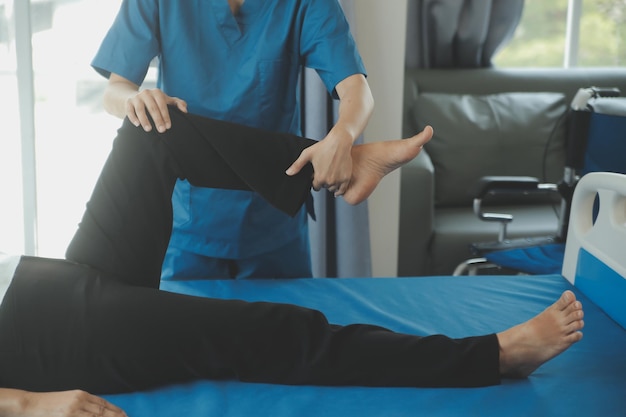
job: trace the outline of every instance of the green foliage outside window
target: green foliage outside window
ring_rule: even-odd
[[[563,67],[564,57],[568,0],[526,0],[521,21],[512,39],[494,58],[494,65],[498,67]],[[605,67],[626,66],[626,0],[583,0],[583,7],[581,16],[577,66],[584,67],[594,66]]]

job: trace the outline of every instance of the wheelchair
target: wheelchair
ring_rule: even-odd
[[[545,183],[534,177],[505,177],[493,176],[480,178],[473,191],[473,209],[478,218],[487,222],[496,222],[500,224],[497,240],[470,244],[470,250],[474,257],[459,264],[452,275],[503,274],[561,274],[572,196],[579,178],[588,173],[600,171],[626,173],[626,97],[621,97],[621,92],[615,88],[604,88],[590,87],[580,89],[571,102],[568,118],[567,152],[563,177],[559,184]],[[558,229],[556,235],[507,239],[507,227],[514,219],[512,214],[485,212],[485,201],[506,199],[514,196],[518,199],[520,194],[534,200],[559,198],[560,202]]]

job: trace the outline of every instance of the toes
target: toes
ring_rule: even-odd
[[[562,299],[568,304],[574,301],[575,300],[575,296],[573,292],[570,290],[565,290],[562,295]]]
[[[578,311],[582,311],[582,303],[579,301],[574,301],[567,305],[560,311],[562,311],[569,314],[570,313],[576,312]]]
[[[584,325],[583,319],[584,315],[580,302],[576,301],[567,306],[565,309],[560,312],[560,318],[559,320],[562,326],[563,331],[567,334],[582,329]]]
[[[573,292],[569,290],[565,290],[567,291],[564,291],[559,299],[556,304],[558,308],[562,311],[566,309],[572,305],[576,300],[575,296]]]
[[[563,327],[564,334],[570,336],[573,334],[580,333],[584,326],[584,321],[582,320],[577,320],[570,323]]]
[[[572,320],[570,321],[578,320],[582,319],[584,317],[584,313],[582,309],[582,305],[579,301],[575,301],[566,307],[563,311],[567,320]]]
[[[575,343],[579,341],[583,338],[583,333],[579,331],[574,331],[566,337],[565,340],[566,343],[571,344]]]

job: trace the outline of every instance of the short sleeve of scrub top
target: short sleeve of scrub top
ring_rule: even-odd
[[[159,32],[158,28],[159,16],[158,2],[154,0],[135,0],[131,1],[123,1],[119,11],[98,52],[92,63],[93,68],[107,79],[112,72],[120,75],[138,85],[142,84],[147,73],[151,61],[160,54]]]
[[[366,72],[338,0],[245,0],[237,17],[233,16],[226,0],[125,0],[116,19],[92,62],[92,66],[105,77],[114,72],[140,85],[153,58],[159,57],[159,74],[158,85],[166,94],[186,100],[191,113],[276,131],[301,135],[298,81],[301,67],[306,66],[316,70],[330,92],[334,93],[335,84],[353,74]],[[284,245],[306,230],[306,214],[304,210],[294,218],[284,215],[255,194],[244,191],[217,190],[193,187],[183,180],[178,182],[173,198],[175,220],[170,244],[189,251],[215,257],[232,258],[254,256]]]

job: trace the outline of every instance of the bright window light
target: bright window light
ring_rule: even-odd
[[[18,70],[16,48],[16,30],[29,26],[14,6],[24,7],[29,4],[22,0],[0,0],[0,90],[2,94],[3,123],[0,127],[0,190],[2,197],[0,208],[0,251],[22,253],[30,246],[25,226],[32,222],[37,224],[35,254],[48,257],[63,257],[66,248],[74,233],[121,121],[105,112],[101,104],[106,81],[90,67],[90,62],[119,9],[122,0],[31,0],[29,8],[32,52],[32,69],[20,67],[20,80],[28,70],[33,76],[34,94],[25,105],[34,109],[34,155],[36,178],[36,219],[28,219],[30,207],[24,207],[22,180],[22,134],[19,121],[25,117],[19,108]]]
[[[626,0],[526,0],[521,21],[512,39],[494,58],[494,66],[501,67],[613,67],[626,66]],[[568,31],[568,9],[574,20],[569,22]]]

